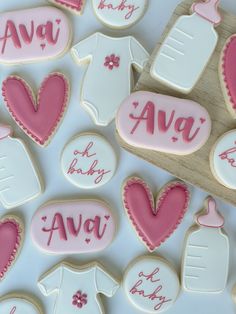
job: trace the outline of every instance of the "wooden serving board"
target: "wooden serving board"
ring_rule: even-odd
[[[209,159],[211,148],[219,137],[229,130],[236,128],[236,123],[228,112],[222,92],[218,73],[218,69],[221,51],[226,41],[232,34],[236,33],[236,16],[230,14],[222,10],[223,21],[217,28],[219,35],[219,41],[215,52],[202,77],[197,85],[191,93],[186,95],[176,92],[156,81],[150,75],[150,68],[155,55],[164,39],[178,17],[182,15],[188,15],[193,1],[189,0],[184,0],[176,9],[159,43],[155,49],[149,61],[136,86],[136,90],[141,90],[150,91],[193,100],[199,103],[207,109],[212,119],[212,133],[207,143],[199,151],[187,156],[178,156],[133,147],[125,143],[118,135],[118,139],[121,146],[130,152],[142,158],[167,171],[177,177],[191,184],[201,188],[218,197],[236,206],[236,191],[228,189],[216,181],[211,172]],[[196,58],[198,52],[196,50]]]

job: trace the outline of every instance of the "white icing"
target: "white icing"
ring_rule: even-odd
[[[149,55],[141,45],[135,38],[130,36],[126,37],[116,38],[106,36],[100,33],[96,33],[74,46],[71,51],[75,59],[78,63],[85,61],[89,63],[82,87],[81,104],[89,113],[97,125],[106,126],[114,119],[117,109],[125,98],[130,94],[133,83],[132,77],[133,73],[132,66],[133,64],[137,70],[142,71],[149,57]],[[120,60],[109,70],[109,64],[105,65],[106,57],[110,58],[113,53]]]
[[[21,205],[40,195],[41,193],[41,185],[36,171],[33,163],[23,142],[18,139],[12,138],[9,136],[0,140],[0,200],[2,204],[5,208],[10,209]]]
[[[92,0],[92,3],[94,11],[99,20],[107,26],[113,28],[127,28],[131,26],[136,23],[140,19],[141,19],[145,12],[148,4],[148,0]]]
[[[61,264],[55,268],[44,276],[39,282],[38,285],[42,293],[46,296],[48,296],[54,293],[57,295],[56,302],[54,308],[53,314],[99,314],[104,313],[102,305],[97,295],[100,293],[108,297],[112,297],[116,292],[119,286],[118,282],[107,273],[98,265],[96,264],[88,266],[84,266],[80,268],[76,268],[65,264]],[[79,308],[73,304],[74,296],[77,292],[79,291],[87,296],[83,299],[88,303],[83,302],[82,308]]]
[[[2,300],[0,300],[0,310],[1,314],[40,314],[40,313],[37,307],[33,304],[27,300],[19,297],[11,297],[13,298],[9,298]]]
[[[217,142],[212,151],[211,158],[211,163],[212,171],[218,181],[222,184],[231,189],[236,189],[236,129],[223,135]]]
[[[124,290],[130,302],[141,311],[148,313],[159,313],[164,312],[172,306],[178,295],[180,287],[178,276],[172,267],[164,260],[157,257],[149,256],[151,257],[146,256],[133,262],[131,266],[129,266],[124,276]]]
[[[117,159],[112,146],[108,143],[106,139],[99,135],[95,134],[81,134],[66,145],[62,154],[61,163],[62,170],[65,176],[70,182],[78,187],[88,189],[95,188],[103,185],[110,181],[116,171]]]
[[[189,94],[199,79],[203,72],[215,49],[218,39],[218,35],[214,28],[214,24],[194,13],[193,15],[180,17],[177,21],[164,41],[155,58],[150,73],[153,78],[169,86],[174,89]]]
[[[198,229],[190,233],[186,242],[186,246],[183,258],[182,271],[182,284],[184,289],[190,292],[209,293],[218,293],[224,290],[227,282],[229,261],[229,241],[227,235],[222,232],[220,228],[199,227]]]

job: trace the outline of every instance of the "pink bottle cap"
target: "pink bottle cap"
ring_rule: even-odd
[[[216,204],[215,200],[211,197],[208,197],[207,199],[207,203],[208,207],[206,210],[206,214],[203,215],[199,214],[196,218],[197,223],[201,226],[203,226],[213,228],[222,228],[224,225],[224,219],[217,210],[216,208]]]
[[[12,128],[10,126],[6,125],[0,124],[0,140],[5,138],[11,135],[12,133]]]
[[[218,7],[220,0],[204,0],[206,1],[197,2],[193,3],[192,7],[191,8],[192,12],[196,13],[197,14],[203,18],[207,20],[216,26],[217,25],[221,23],[222,18],[219,11]]]

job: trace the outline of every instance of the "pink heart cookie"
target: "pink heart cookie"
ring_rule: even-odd
[[[20,219],[16,217],[12,216],[6,216],[0,220],[0,246],[1,250],[0,259],[0,281],[4,279],[7,273],[15,262],[20,252],[24,237],[23,225]]]
[[[48,0],[54,4],[59,6],[65,9],[67,9],[71,11],[76,14],[82,14],[85,3],[86,0]]]
[[[235,61],[236,51],[236,35],[232,35],[227,41],[223,49],[220,61],[220,66],[219,68],[222,88],[228,109],[231,115],[235,118],[236,118],[236,65]]]
[[[169,183],[163,187],[157,198],[155,206],[154,203],[154,197],[148,185],[140,178],[132,177],[125,182],[123,189],[123,203],[128,216],[138,235],[151,252],[161,245],[175,230],[182,220],[185,213],[188,207],[190,198],[190,193],[187,187],[183,182],[175,181]]]
[[[58,127],[62,119],[66,109],[69,97],[69,84],[65,76],[60,73],[52,73],[44,79],[39,90],[37,99],[36,101],[31,88],[22,78],[15,76],[9,76],[3,83],[2,88],[2,92],[7,108],[15,121],[24,131],[27,135],[39,145],[46,146]]]

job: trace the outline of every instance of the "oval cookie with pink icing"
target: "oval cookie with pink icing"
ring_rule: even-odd
[[[234,34],[226,42],[221,55],[219,69],[220,79],[223,92],[226,101],[227,107],[231,115],[236,119],[236,67],[235,63],[236,47],[236,35]]]
[[[71,39],[71,28],[68,19],[62,11],[52,7],[39,7],[29,9],[7,12],[0,14],[0,22],[1,26],[0,35],[0,62],[8,64],[16,64],[30,62],[36,62],[41,60],[45,60],[62,56],[66,52],[70,45]]]
[[[198,150],[205,144],[209,137],[211,130],[211,120],[207,111],[202,106],[195,102],[189,100],[181,99],[154,93],[144,91],[140,91],[132,94],[124,100],[119,109],[116,119],[117,130],[122,139],[127,143],[135,147],[179,155],[188,155]]]
[[[88,253],[100,251],[104,249],[112,242],[115,232],[115,223],[109,206],[104,202],[97,200],[74,200],[72,201],[61,201],[48,203],[38,209],[33,217],[31,225],[31,235],[34,242],[39,248],[46,253],[53,254],[71,254]]]
[[[161,189],[155,202],[154,197],[150,188],[142,179],[135,177],[131,177],[124,182],[123,189],[123,204],[128,217],[138,236],[151,252],[161,245],[175,230],[181,222],[188,208],[190,197],[190,193],[186,184],[180,181],[174,181],[170,182]]]

